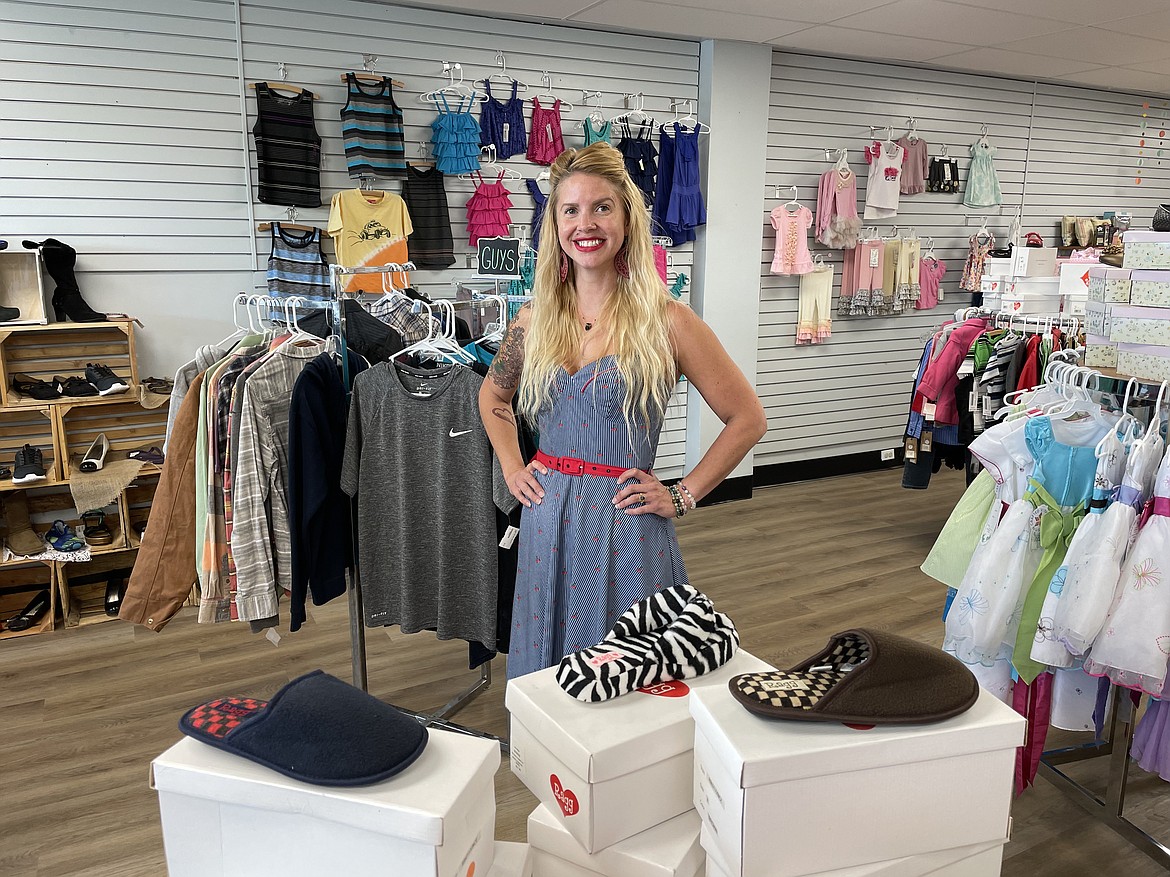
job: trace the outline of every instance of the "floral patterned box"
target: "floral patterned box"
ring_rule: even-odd
[[[1086,304],[1086,328],[1088,334],[1108,339],[1110,334],[1112,313],[1112,305],[1091,301]]]
[[[1110,341],[1107,336],[1088,334],[1086,338],[1085,366],[1097,368],[1104,367],[1117,368],[1118,348],[1116,343]]]
[[[1128,344],[1151,345],[1170,347],[1170,309],[1125,306],[1112,308],[1112,318],[1109,336],[1111,341]]]
[[[1104,266],[1091,266],[1089,270],[1088,297],[1089,301],[1119,303],[1129,303],[1131,295],[1131,271],[1127,269]]]
[[[1126,232],[1124,236],[1124,246],[1123,267],[1134,269],[1170,269],[1170,233],[1139,230]]]
[[[1170,346],[1119,344],[1117,350],[1117,370],[1120,374],[1155,381],[1170,381]]]
[[[1133,272],[1131,276],[1131,304],[1136,305],[1155,307],[1170,307],[1170,270],[1162,271],[1149,271],[1143,270]]]

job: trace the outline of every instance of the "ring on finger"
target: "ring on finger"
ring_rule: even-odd
[[[646,500],[646,494],[644,493],[640,493],[639,495],[639,499],[640,503],[645,504]]]

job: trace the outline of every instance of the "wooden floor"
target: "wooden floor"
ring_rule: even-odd
[[[316,667],[349,679],[348,626],[343,602],[311,611],[309,624],[275,645],[237,625],[199,626],[188,609],[159,635],[121,622],[0,642],[0,876],[165,875],[165,863],[155,795],[147,786],[148,762],[180,737],[175,723],[186,708],[218,694],[268,697],[289,679]],[[776,664],[793,663],[821,647],[830,633],[857,625],[879,626],[935,644],[940,643],[942,587],[917,570],[962,487],[960,473],[943,472],[926,491],[904,491],[894,470],[760,490],[753,500],[699,511],[680,526],[682,549],[692,580],[738,623],[744,648]],[[1068,877],[1111,875],[1144,877],[1164,872],[1041,780],[1015,804],[1014,838],[1007,848],[1004,875]],[[419,710],[439,706],[471,681],[463,645],[382,629],[369,631],[369,686],[374,695]],[[497,778],[499,840],[525,840],[525,819],[535,800],[512,776],[505,761]],[[1149,832],[1170,841],[1170,786],[1141,774],[1130,795]],[[504,734],[503,661],[496,661],[498,683],[458,717],[469,725]]]

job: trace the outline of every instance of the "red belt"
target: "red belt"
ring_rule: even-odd
[[[578,476],[585,474],[615,478],[620,477],[628,468],[609,466],[591,463],[580,459],[565,457],[555,457],[538,450],[534,459],[549,468],[569,475]]]

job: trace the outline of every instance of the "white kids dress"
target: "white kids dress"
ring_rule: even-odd
[[[893,142],[882,143],[875,141],[865,150],[867,159],[870,163],[866,191],[866,204],[863,218],[869,220],[891,218],[896,216],[899,205],[902,166],[905,156],[905,149]]]
[[[996,148],[982,138],[971,145],[970,150],[972,157],[963,202],[965,206],[976,208],[1002,205],[1003,198],[998,176],[992,159],[996,153]]]

